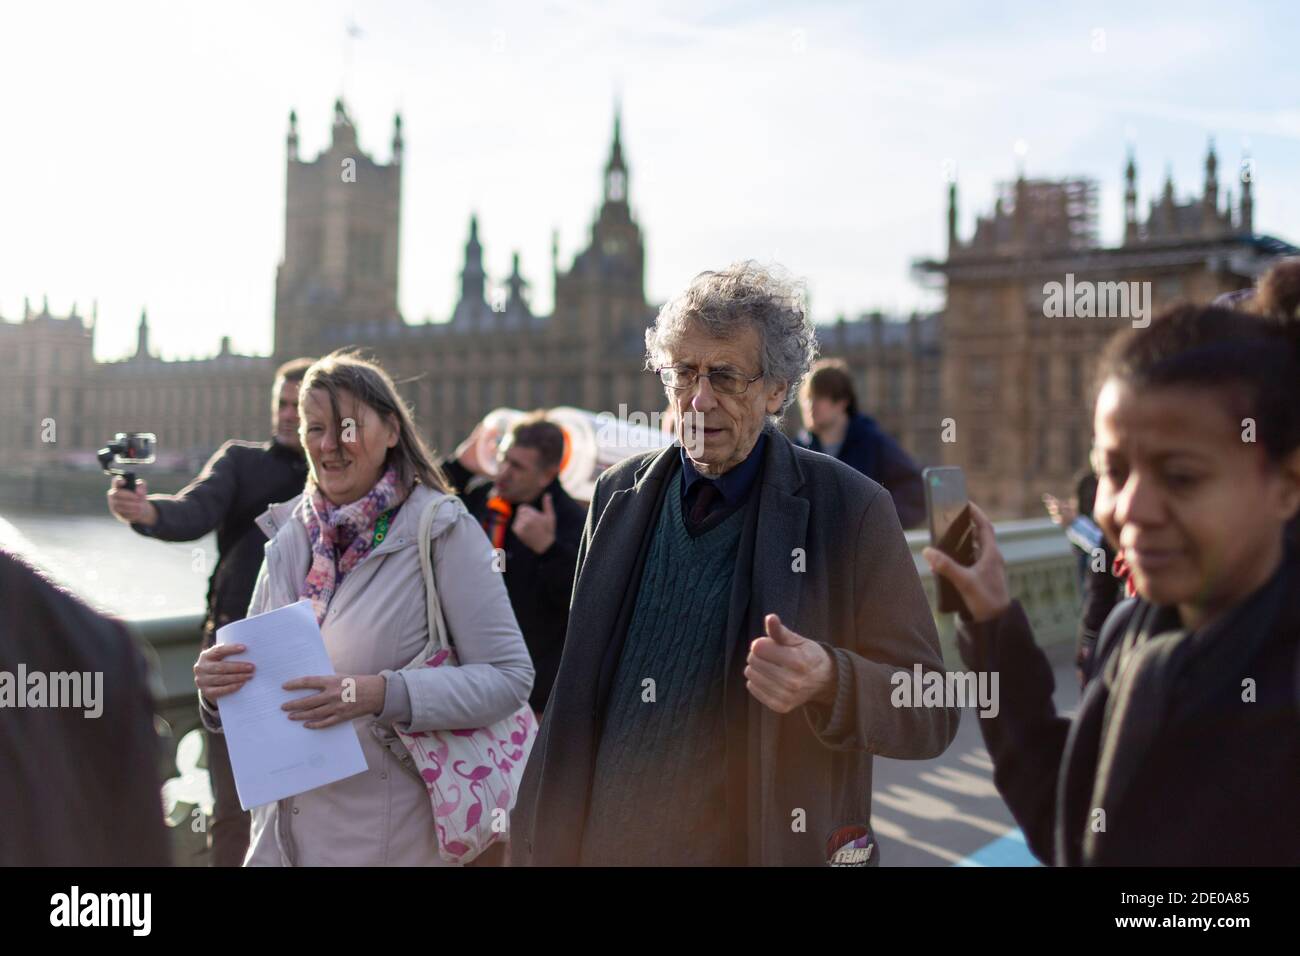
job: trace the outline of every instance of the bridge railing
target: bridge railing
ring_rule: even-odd
[[[1081,613],[1081,594],[1079,584],[1077,552],[1060,529],[1047,518],[998,522],[995,526],[999,548],[1004,556],[1011,595],[1023,605],[1040,647],[1075,640]],[[908,531],[906,536],[932,609],[936,606],[935,580],[920,552],[929,542],[928,531]],[[951,668],[962,667],[956,648],[954,615],[934,613],[946,664]]]
[[[199,794],[205,783],[206,756],[197,733],[200,727],[192,668],[198,653],[203,616],[195,614],[131,621],[127,624],[150,661],[157,725],[166,752],[165,769],[176,863],[184,865],[206,864],[206,831],[210,823],[204,809],[211,807],[210,798]],[[1022,602],[1041,646],[1074,639],[1081,611],[1075,552],[1061,531],[1047,519],[1002,522],[996,525],[999,545],[1005,559],[1012,595]],[[932,608],[936,605],[934,579],[920,552],[929,541],[926,531],[907,532],[907,539]],[[953,669],[962,667],[956,648],[952,615],[935,615],[946,664]]]

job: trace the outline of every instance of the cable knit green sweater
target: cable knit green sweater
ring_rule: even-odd
[[[683,521],[681,497],[669,491],[657,522],[605,717],[597,758],[581,858],[584,865],[706,865],[726,862],[725,827],[723,688],[727,615],[745,509],[736,510],[716,526],[692,538]]]

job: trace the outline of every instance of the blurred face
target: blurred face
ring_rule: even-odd
[[[835,401],[825,396],[814,396],[809,389],[804,388],[800,397],[800,406],[805,429],[814,433],[831,428],[843,422],[847,417],[848,400],[844,399]]]
[[[530,503],[536,500],[558,475],[559,468],[543,468],[541,461],[541,453],[538,449],[514,445],[512,436],[508,436],[503,440],[498,473],[495,479],[494,494],[515,505]]]
[[[772,385],[761,378],[753,382],[740,395],[726,395],[714,391],[709,380],[700,378],[693,387],[681,389],[665,389],[676,413],[677,435],[701,475],[713,477],[723,474],[743,461],[756,443],[767,416],[780,410],[787,390],[785,382]],[[701,373],[723,370],[737,372],[747,379],[762,372],[759,332],[751,326],[729,339],[716,339],[692,325],[687,333],[668,348],[664,364],[693,368]]]
[[[315,387],[302,400],[302,441],[308,457],[311,475],[327,499],[334,505],[348,504],[364,496],[381,477],[388,450],[397,444],[399,435],[396,424],[381,417],[373,408],[358,400],[346,389],[338,393],[339,412],[343,428],[335,430],[328,391]]]
[[[1175,387],[1138,392],[1112,378],[1099,393],[1095,421],[1099,482],[1094,517],[1125,558],[1141,596],[1156,604],[1178,606],[1184,626],[1197,628],[1248,597],[1268,580],[1281,560],[1284,525],[1300,508],[1300,452],[1283,467],[1270,463],[1261,445],[1242,441],[1242,426],[1226,408],[1222,391]]]
[[[273,395],[274,407],[273,427],[276,438],[284,445],[294,450],[301,451],[302,447],[299,432],[299,414],[298,403],[300,382],[280,379],[276,382]]]

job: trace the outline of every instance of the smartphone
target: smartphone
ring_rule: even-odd
[[[922,475],[925,488],[931,545],[963,565],[968,566],[975,562],[975,527],[970,511],[963,469],[956,467],[933,467],[924,469]],[[945,613],[958,612],[968,617],[968,611],[955,587],[941,576],[935,575],[939,611]]]

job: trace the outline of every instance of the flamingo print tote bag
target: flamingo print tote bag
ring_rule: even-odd
[[[516,799],[525,764],[537,734],[537,721],[528,703],[508,717],[487,727],[425,731],[408,733],[394,727],[429,792],[438,838],[438,855],[447,862],[467,864],[494,843],[506,838],[508,821]],[[431,503],[421,517],[419,540],[421,565],[426,592],[429,640],[418,666],[437,667],[458,666],[448,635],[435,582],[430,551],[430,533],[437,508],[448,499],[463,507],[458,500],[450,496]]]

